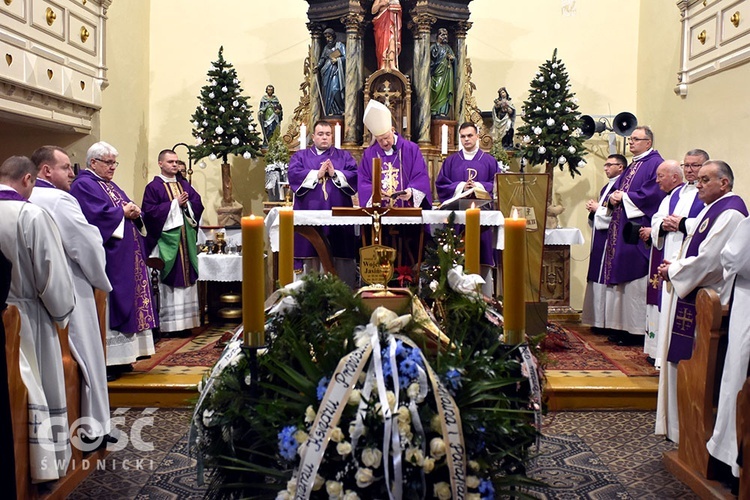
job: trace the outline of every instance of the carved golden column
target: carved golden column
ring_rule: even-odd
[[[437,20],[435,16],[425,13],[412,11],[409,27],[414,36],[413,92],[412,102],[416,103],[415,108],[412,136],[420,145],[430,145],[430,104],[429,100],[430,92],[430,33],[431,27]]]
[[[307,129],[311,131],[312,124],[322,116],[322,107],[320,98],[321,92],[319,85],[319,77],[317,73],[313,73],[313,68],[317,68],[318,63],[322,48],[321,40],[323,28],[321,24],[316,22],[308,22],[307,27],[311,35],[310,75],[310,104],[309,123],[306,124]]]
[[[468,21],[459,21],[455,26],[454,31],[456,39],[456,63],[455,102],[455,118],[459,125],[468,119],[464,116],[466,107],[464,90],[468,82],[466,71],[467,50],[466,43],[466,34],[473,24]]]
[[[362,134],[362,124],[360,116],[361,101],[359,97],[364,81],[364,56],[362,39],[365,25],[363,13],[350,13],[340,19],[346,27],[346,59],[344,129],[343,146],[355,146]]]

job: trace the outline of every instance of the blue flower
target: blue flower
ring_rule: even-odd
[[[492,482],[488,480],[484,479],[481,481],[478,489],[482,500],[491,500],[495,498],[495,491]]]
[[[283,428],[281,432],[278,433],[279,451],[280,455],[285,459],[289,461],[293,460],[296,456],[298,444],[294,436],[298,429],[294,426],[288,426]]]
[[[321,402],[327,390],[327,387],[330,381],[330,377],[324,377],[320,379],[320,380],[317,387],[317,400]]]
[[[451,369],[446,372],[445,377],[445,382],[451,394],[455,395],[456,391],[462,387],[461,373],[456,369]]]

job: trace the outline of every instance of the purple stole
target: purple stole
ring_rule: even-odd
[[[684,298],[677,298],[667,359],[670,362],[676,363],[685,359],[689,359],[692,355],[697,315],[695,305],[698,289],[697,288]],[[697,256],[700,244],[704,241],[717,217],[726,210],[735,210],[747,217],[748,211],[740,196],[730,196],[714,203],[704,215],[692,237],[685,253],[685,257]]]
[[[12,200],[17,201],[30,202],[14,190],[0,190],[0,201],[5,200]]]

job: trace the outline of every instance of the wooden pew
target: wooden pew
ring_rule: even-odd
[[[723,484],[715,480],[717,461],[709,455],[706,445],[713,433],[721,379],[727,343],[728,309],[722,306],[718,293],[710,289],[700,289],[696,298],[697,319],[695,347],[691,358],[678,363],[677,384],[680,440],[677,451],[666,452],[663,457],[664,465],[670,472],[687,485],[701,498],[735,498]]]
[[[8,369],[8,382],[14,443],[15,473],[17,499],[64,499],[82,482],[95,467],[97,461],[106,457],[106,450],[99,450],[84,456],[76,447],[72,445],[72,457],[66,475],[57,481],[40,485],[32,484],[30,475],[28,433],[28,393],[21,378],[19,364],[21,319],[18,309],[10,304],[3,314],[2,318],[6,333],[5,351]],[[68,340],[68,329],[58,329],[63,363],[69,424],[75,422],[80,416],[81,386],[81,373],[78,364],[72,356]],[[104,309],[107,294],[95,289],[95,297],[100,320],[100,326],[104,349],[106,334]],[[88,466],[84,466],[84,461],[88,461]]]

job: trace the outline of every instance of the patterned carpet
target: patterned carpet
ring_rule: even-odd
[[[698,498],[666,471],[661,462],[661,453],[675,448],[673,444],[653,435],[654,412],[560,412],[546,416],[540,452],[529,471],[530,475],[547,483],[550,487],[533,489],[527,493],[537,499],[667,499],[671,498],[690,499]],[[103,467],[90,464],[94,471],[68,498],[76,500],[89,500],[93,498],[124,499],[179,499],[202,498],[204,488],[197,485],[195,460],[187,455],[187,430],[190,414],[187,410],[154,410],[116,409],[112,415],[120,420],[117,428],[125,432],[129,438],[127,444],[109,454]]]
[[[550,323],[548,327],[548,337],[543,346],[548,359],[547,370],[564,370],[607,371],[618,370],[629,376],[658,376],[658,371],[646,361],[647,356],[643,351],[643,346],[618,346],[607,340],[606,336],[592,333],[588,327],[580,325]]]

